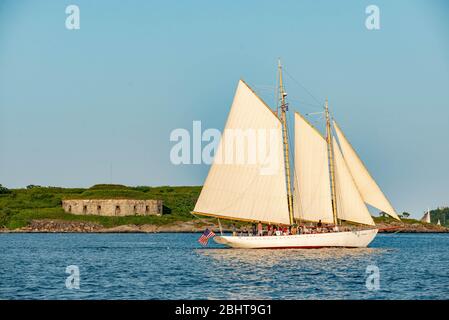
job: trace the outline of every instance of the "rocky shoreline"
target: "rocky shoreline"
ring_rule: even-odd
[[[149,224],[139,225],[124,225],[108,228],[106,228],[99,224],[90,222],[44,219],[40,220],[32,220],[28,226],[12,230],[6,229],[0,229],[0,232],[7,233],[191,233],[202,232],[207,228],[217,231],[219,229],[218,225],[212,223],[208,224],[198,221],[177,222],[172,224],[164,225],[153,225]],[[380,233],[445,233],[449,232],[449,228],[439,226],[431,224],[392,222],[390,223],[381,223],[377,225]],[[227,232],[231,231],[227,228],[223,228],[223,231]]]
[[[444,227],[433,224],[425,224],[417,222],[418,223],[406,223],[399,221],[395,221],[387,223],[380,223],[376,224],[379,229],[379,233],[397,233],[395,232],[404,233],[449,233],[449,228]]]
[[[202,222],[196,222],[192,221],[175,223],[166,225],[154,225],[150,224],[138,225],[124,225],[107,228],[97,223],[76,221],[69,221],[53,219],[44,219],[40,220],[32,220],[28,226],[12,230],[6,229],[0,229],[0,232],[7,233],[162,233],[166,232],[175,233],[186,233],[203,232],[207,228],[217,230],[218,226],[214,224],[206,224]],[[223,228],[223,231],[230,231],[229,229]]]

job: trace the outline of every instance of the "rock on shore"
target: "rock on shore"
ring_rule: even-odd
[[[428,223],[421,223],[417,221],[416,223],[405,223],[401,221],[394,221],[387,223],[378,223],[377,226],[379,228],[379,232],[384,233],[393,233],[397,232],[404,233],[444,233],[449,232],[449,228]]]
[[[73,221],[57,220],[44,219],[40,220],[32,220],[28,226],[14,230],[16,232],[33,232],[50,233],[69,232],[80,233],[93,232],[97,232],[103,228],[103,226],[91,222]]]
[[[218,226],[214,224],[207,224],[197,221],[177,222],[172,224],[164,225],[152,225],[148,224],[140,225],[124,225],[108,228],[106,228],[99,224],[90,222],[60,220],[54,219],[44,219],[40,220],[32,220],[28,226],[12,230],[4,229],[0,229],[0,232],[33,233],[147,233],[170,232],[183,232],[187,233],[192,232],[202,232],[207,228],[215,230],[218,230]],[[229,230],[223,227],[223,231],[229,231]]]

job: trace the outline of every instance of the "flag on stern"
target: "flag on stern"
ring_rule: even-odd
[[[210,238],[215,236],[215,233],[212,231],[208,229],[206,229],[203,233],[198,240],[198,241],[201,245],[205,246],[207,245]]]

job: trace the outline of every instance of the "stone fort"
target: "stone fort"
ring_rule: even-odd
[[[65,212],[78,215],[90,215],[113,216],[130,216],[135,215],[140,216],[155,215],[159,216],[162,215],[163,209],[163,204],[162,200],[144,200],[122,199],[76,199],[71,200],[62,200],[62,206]]]

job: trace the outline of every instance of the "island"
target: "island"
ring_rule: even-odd
[[[216,219],[193,216],[191,213],[201,191],[201,186],[163,186],[159,187],[141,186],[132,187],[114,184],[101,184],[86,188],[76,188],[46,187],[31,185],[21,189],[9,189],[0,185],[0,232],[96,232],[100,233],[141,232],[147,233],[162,232],[202,232],[206,228],[220,230]],[[136,209],[136,214],[124,215],[117,214],[109,215],[96,214],[86,210],[86,214],[73,214],[63,207],[64,200],[116,199],[143,200],[137,203],[143,203],[147,200],[159,201],[161,214],[145,214],[145,209]],[[408,218],[408,213],[403,213],[401,222],[385,216],[373,217],[378,227],[380,232],[449,232],[447,225],[449,221],[449,208],[438,208],[430,211],[432,223],[428,223]],[[221,220],[223,231],[230,231],[234,223],[237,228],[245,226],[244,222],[237,222]],[[436,225],[437,220],[441,220],[441,226]]]

